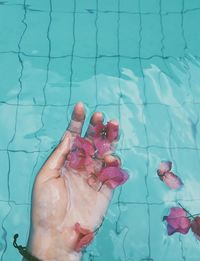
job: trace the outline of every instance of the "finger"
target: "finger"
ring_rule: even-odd
[[[116,136],[114,140],[113,141],[114,143],[117,139],[118,141],[119,135],[119,124],[117,120],[111,120],[107,123],[110,125],[112,125],[112,127],[111,127],[113,131],[112,130],[113,134],[114,136],[116,133]]]
[[[85,137],[91,140],[92,140],[93,134],[93,133],[94,129],[93,131],[94,125],[95,127],[98,123],[102,123],[103,121],[103,114],[100,112],[95,112],[92,116],[90,120],[90,122],[88,128],[86,132]]]
[[[59,170],[63,167],[66,160],[67,156],[70,151],[71,145],[73,139],[72,135],[68,130],[63,137],[63,138],[60,143],[52,153],[45,163],[44,167],[53,170]]]
[[[80,102],[76,104],[73,111],[71,120],[70,121],[69,125],[67,129],[69,131],[73,134],[81,134],[82,129],[85,117],[84,105]]]

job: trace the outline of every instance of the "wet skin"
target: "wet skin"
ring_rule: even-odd
[[[69,153],[75,137],[81,133],[85,117],[84,107],[82,103],[77,103],[74,108],[71,121],[60,143],[47,160],[39,172],[35,180],[32,197],[32,202],[31,225],[28,243],[28,248],[30,252],[41,260],[62,261],[81,260],[81,252],[74,251],[74,247],[77,241],[78,236],[74,229],[74,225],[77,221],[83,227],[93,231],[99,227],[105,214],[112,196],[112,190],[105,185],[102,186],[100,192],[88,185],[87,179],[89,174],[85,171],[78,172],[63,166]],[[99,112],[95,112],[92,116],[85,137],[92,142],[91,131],[91,127],[103,121],[103,115]],[[107,154],[102,160],[106,162],[111,162],[117,160],[114,156]],[[101,164],[96,158],[96,166],[98,169]]]

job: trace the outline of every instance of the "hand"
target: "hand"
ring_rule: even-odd
[[[58,261],[71,260],[80,260],[81,254],[73,250],[77,241],[78,235],[74,228],[75,223],[79,223],[82,227],[93,231],[98,228],[108,207],[109,202],[112,196],[112,190],[104,184],[99,191],[88,185],[87,179],[88,173],[84,171],[78,173],[73,171],[73,169],[65,168],[64,166],[76,135],[81,135],[81,131],[84,123],[85,115],[83,104],[78,102],[74,108],[71,121],[68,128],[63,137],[60,143],[44,164],[37,176],[33,187],[32,204],[32,212],[31,227],[28,244],[28,248],[31,253],[42,260],[54,260]],[[95,112],[91,118],[86,137],[92,143],[91,128],[104,120],[101,113]],[[116,158],[110,155],[103,157],[103,161],[108,162],[116,161]],[[99,159],[94,159],[97,169],[100,163]]]

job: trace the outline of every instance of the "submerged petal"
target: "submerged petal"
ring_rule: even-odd
[[[172,172],[167,172],[163,175],[162,180],[168,187],[172,189],[176,189],[180,188],[183,184],[183,183],[179,177],[177,176]]]
[[[84,158],[79,156],[79,155],[78,151],[74,151],[70,153],[68,157],[69,165],[70,167],[75,169],[79,169],[83,168],[84,164]]]
[[[121,185],[127,181],[129,176],[128,176],[127,172],[118,167],[112,166],[114,167],[107,167],[103,168],[97,176],[98,180],[105,184],[112,189],[116,188],[117,186]]]
[[[98,151],[99,156],[102,156],[107,152],[111,150],[111,144],[106,140],[108,139],[103,139],[100,137],[96,138],[94,138],[94,142],[95,146]]]
[[[72,150],[69,154],[67,159],[69,163],[69,167],[79,170],[79,169],[84,170],[90,171],[92,172],[94,168],[93,165],[93,161],[92,157],[94,154],[94,149],[92,143],[87,140],[78,136],[77,136],[72,147]]]
[[[75,251],[80,252],[82,248],[86,247],[93,239],[94,237],[94,233],[88,229],[82,228],[79,223],[76,223],[74,228],[77,233],[78,233],[78,237],[77,241],[75,245]]]

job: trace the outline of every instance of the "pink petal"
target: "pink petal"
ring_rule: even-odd
[[[78,169],[85,169],[90,172],[92,172],[94,168],[93,165],[93,161],[92,157],[94,154],[94,150],[93,145],[89,141],[85,139],[80,137],[81,136],[76,136],[74,143],[72,147],[72,151],[70,153],[68,157],[69,165],[71,168]]]
[[[105,184],[112,189],[116,188],[117,186],[121,185],[127,181],[128,179],[128,175],[125,171],[118,167],[106,167],[101,170],[101,172],[97,175],[98,180]]]
[[[107,152],[111,150],[111,144],[106,140],[108,139],[103,139],[100,137],[98,138],[94,138],[94,142],[95,146],[98,151],[99,156],[102,156]]]
[[[167,225],[168,235],[171,235],[176,232],[181,232],[179,233],[185,234],[189,231],[191,224],[191,223],[187,215],[186,211],[181,208],[180,208],[175,207],[170,209],[170,214],[164,219],[166,220],[168,224]]]
[[[84,158],[80,157],[79,158],[79,153],[78,151],[74,151],[70,153],[68,157],[69,162],[69,166],[74,169],[80,169],[84,168]]]
[[[191,224],[191,227],[192,231],[197,239],[200,240],[200,217],[198,216],[196,217],[195,217]]]
[[[79,136],[76,136],[73,146],[75,148],[83,149],[86,154],[87,155],[88,155],[92,156],[94,153],[94,149],[91,142]]]
[[[163,174],[166,172],[169,172],[171,170],[172,166],[172,162],[170,161],[161,161],[159,168],[160,173]]]
[[[92,241],[94,237],[94,233],[88,229],[82,228],[79,223],[76,223],[74,228],[75,230],[78,234],[78,239],[75,245],[75,251],[80,252],[82,248],[86,246]]]
[[[77,233],[83,235],[85,235],[92,232],[88,229],[84,228],[79,225],[81,224],[77,222],[77,224],[76,222],[74,228]]]
[[[106,125],[102,124],[104,123],[99,122],[99,123],[95,125],[92,129],[92,131],[94,135],[94,137],[100,137],[101,136],[101,132],[104,131],[102,130],[106,128]]]
[[[77,242],[76,242],[75,246],[74,250],[75,248],[75,251],[80,252],[82,248],[86,247],[93,239],[94,237],[93,233],[90,233],[88,234],[83,237]]]
[[[173,173],[171,172],[166,172],[162,178],[162,180],[168,187],[172,189],[176,189],[180,188],[183,184],[183,183],[180,178]]]
[[[120,164],[118,160],[117,159],[111,162],[107,162],[106,164],[106,167],[109,167],[107,166],[112,167],[119,167]]]
[[[111,123],[113,122],[108,122],[107,125],[107,137],[110,143],[111,142],[112,142],[117,139],[119,130],[119,126],[115,124]]]

